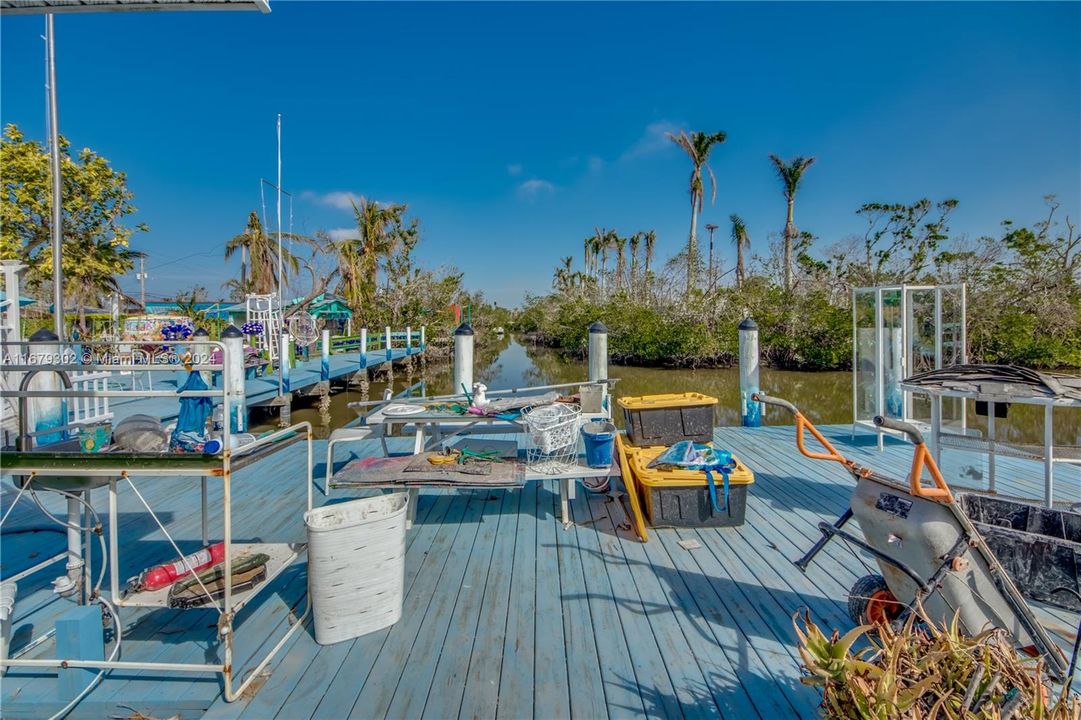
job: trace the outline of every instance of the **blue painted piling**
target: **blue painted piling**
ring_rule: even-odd
[[[745,427],[761,427],[761,405],[752,399],[753,395],[759,391],[759,354],[758,331],[756,323],[750,318],[746,318],[739,324],[739,357],[741,412],[741,424]]]

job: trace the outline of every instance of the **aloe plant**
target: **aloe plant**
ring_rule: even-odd
[[[886,625],[863,625],[842,635],[835,631],[828,638],[806,612],[801,619],[798,612],[793,621],[799,641],[798,651],[806,674],[802,682],[821,689],[823,717],[839,720],[949,720],[1029,718],[1036,720],[1078,720],[1081,716],[1081,699],[1064,686],[1056,698],[1046,682],[1042,661],[1020,656],[1001,630],[990,629],[970,637],[962,633],[956,615],[951,623],[939,627],[921,619],[913,612],[899,629]],[[852,650],[863,639],[863,648]]]

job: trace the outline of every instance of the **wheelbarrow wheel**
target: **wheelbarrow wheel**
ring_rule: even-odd
[[[891,622],[899,616],[904,606],[900,603],[889,589],[884,578],[876,574],[869,574],[858,579],[849,592],[848,613],[853,622],[858,625],[873,624],[883,624]]]

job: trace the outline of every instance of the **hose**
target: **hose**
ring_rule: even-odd
[[[31,498],[40,510],[50,519],[63,527],[83,533],[89,531],[96,535],[101,546],[102,560],[98,577],[90,594],[90,598],[97,595],[104,581],[108,562],[108,550],[104,535],[101,531],[102,525],[100,518],[96,511],[80,494],[50,488],[49,492],[54,492],[68,499],[73,499],[83,505],[94,518],[94,527],[87,528],[62,520],[51,513],[42,503],[35,489],[31,488],[29,492]]]

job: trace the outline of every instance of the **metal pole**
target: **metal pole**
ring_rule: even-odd
[[[46,32],[50,150],[52,189],[52,211],[51,226],[54,312],[54,330],[60,342],[65,338],[64,325],[62,255],[63,224],[61,163],[58,124],[58,110],[56,84],[54,19],[50,12],[46,17]]]
[[[454,334],[453,393],[456,394],[464,390],[470,392],[473,384],[473,357],[474,331],[468,323],[462,323],[456,330]]]
[[[759,392],[759,345],[757,324],[749,317],[743,320],[739,326],[739,367],[740,373],[741,425],[745,427],[761,427],[761,405],[752,399],[753,395]]]
[[[146,303],[146,296],[145,281],[147,277],[145,270],[145,259],[140,257],[140,271],[138,274],[138,278],[140,281],[140,300],[145,313]]]
[[[281,116],[280,112],[277,116],[277,183],[276,187],[277,207],[276,211],[277,217],[277,254],[278,274],[277,281],[278,311],[281,315],[284,322],[284,311],[282,287],[283,277],[282,245],[281,230],[281,177],[282,173],[281,164]],[[284,365],[285,359],[279,356],[279,396],[285,393]]]

